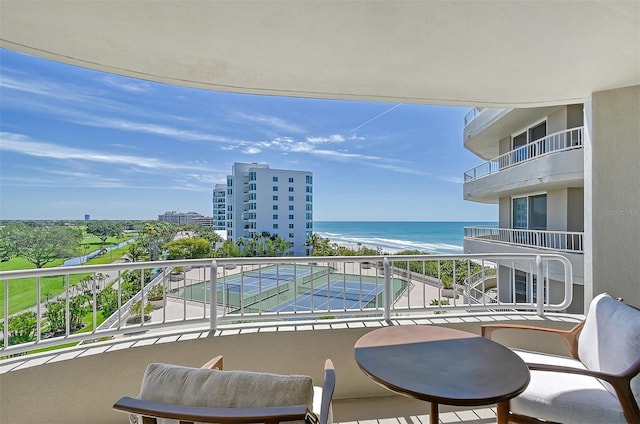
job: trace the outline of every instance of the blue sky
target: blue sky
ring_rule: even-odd
[[[469,108],[422,105],[289,98],[222,93],[172,86],[117,76],[52,62],[0,49],[0,219],[82,219],[86,213],[93,219],[154,219],[166,210],[194,211],[211,216],[211,191],[216,183],[224,183],[234,162],[265,162],[271,167],[314,172],[314,220],[330,220],[434,221],[497,220],[497,207],[462,200],[462,179],[464,171],[482,162],[462,147],[463,118]]]

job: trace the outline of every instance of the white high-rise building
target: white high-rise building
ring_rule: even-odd
[[[276,169],[270,169],[268,164],[248,163],[234,163],[232,174],[227,177],[226,194],[226,227],[229,239],[252,238],[254,234],[267,232],[280,237],[294,246],[287,252],[297,256],[307,255],[306,241],[313,229],[313,183],[312,172]]]
[[[227,186],[224,184],[216,184],[213,190],[213,230],[226,230],[226,192]]]

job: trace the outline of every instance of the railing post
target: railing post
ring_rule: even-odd
[[[216,331],[217,327],[217,260],[212,260],[210,268],[210,330],[212,333]]]
[[[537,315],[541,317],[544,315],[544,280],[542,263],[542,259],[540,255],[536,255],[536,273],[537,285],[536,289],[537,305]]]
[[[388,321],[391,316],[391,289],[390,267],[388,259],[386,256],[383,260],[384,284],[384,319]]]

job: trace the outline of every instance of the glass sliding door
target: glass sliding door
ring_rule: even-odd
[[[523,244],[543,247],[547,247],[547,238],[546,233],[542,233],[530,230],[547,230],[547,194],[512,198],[512,222],[513,236],[509,241],[519,244]]]
[[[517,135],[512,138],[513,158],[513,162],[516,163],[524,160],[528,158],[527,149],[525,146],[528,142],[528,135],[526,131]]]

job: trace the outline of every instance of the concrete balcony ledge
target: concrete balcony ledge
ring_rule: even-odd
[[[542,317],[527,313],[483,313],[465,314],[448,312],[443,314],[394,317],[389,323],[379,318],[346,320],[327,320],[234,325],[223,326],[212,334],[205,328],[186,328],[120,337],[116,339],[48,352],[0,360],[0,423],[44,422],[51,423],[125,423],[126,416],[111,409],[113,402],[123,395],[137,396],[145,366],[152,361],[189,366],[199,366],[217,354],[225,355],[225,369],[239,369],[287,374],[308,374],[316,381],[321,381],[324,359],[331,358],[336,366],[335,422],[347,422],[357,419],[384,417],[373,405],[390,404],[384,411],[400,411],[410,403],[416,411],[428,411],[428,405],[396,396],[377,385],[362,373],[353,359],[353,346],[359,337],[375,328],[390,325],[437,325],[453,327],[478,334],[482,323],[506,321],[561,328],[570,328],[585,317],[565,314],[548,314]],[[507,338],[505,344],[526,348],[544,349],[554,353],[564,353],[552,350],[550,341],[529,338],[525,340]],[[481,414],[492,414],[490,404],[483,413],[474,412],[477,422],[484,422]]]

